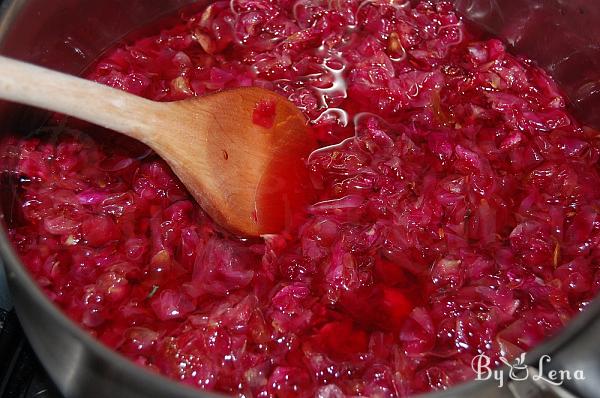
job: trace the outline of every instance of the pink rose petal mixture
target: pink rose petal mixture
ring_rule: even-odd
[[[99,340],[139,364],[189,385],[242,397],[397,397],[446,388],[475,377],[470,364],[475,355],[513,358],[557,332],[592,300],[600,285],[600,212],[599,134],[573,120],[555,83],[530,61],[507,53],[502,42],[476,34],[456,15],[451,4],[423,2],[412,7],[402,1],[231,0],[182,12],[177,22],[153,35],[118,44],[89,69],[88,78],[157,101],[171,101],[241,86],[262,86],[287,96],[304,112],[321,147],[305,160],[319,197],[285,232],[253,240],[232,236],[212,223],[161,159],[142,145],[121,136],[78,122],[55,118],[56,125],[36,135],[6,143],[19,183],[10,237],[32,275],[56,304]],[[272,124],[267,102],[255,109],[255,124]]]

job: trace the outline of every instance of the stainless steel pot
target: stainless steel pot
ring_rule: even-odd
[[[96,398],[112,396],[128,398],[155,397],[175,398],[216,396],[188,388],[140,368],[98,343],[60,312],[44,295],[29,276],[8,241],[4,229],[0,227],[0,253],[3,258],[12,295],[23,327],[33,347],[50,375],[66,397]],[[456,4],[466,17],[486,30],[501,36],[518,51],[535,59],[558,79],[572,102],[574,110],[590,125],[600,126],[600,110],[600,5],[593,0],[457,0]],[[0,53],[75,74],[81,71],[112,43],[139,27],[194,0],[4,0],[0,25]],[[527,355],[528,363],[535,366],[542,354],[550,354],[553,362],[544,370],[555,369],[583,370],[586,379],[576,383],[566,381],[564,387],[580,396],[595,397],[600,389],[600,345],[595,341],[600,334],[600,301],[596,300],[558,335]],[[470,382],[440,393],[428,394],[428,398],[461,397],[544,397],[550,394],[569,394],[565,391],[527,381],[516,384],[507,380],[508,387],[498,388],[498,380]],[[30,110],[6,104],[0,104],[0,134],[15,131],[26,131],[40,122]],[[12,186],[9,181],[1,181],[0,195],[6,201],[10,201]],[[2,220],[11,219],[10,210],[0,214]],[[0,172],[11,166],[0,164]]]

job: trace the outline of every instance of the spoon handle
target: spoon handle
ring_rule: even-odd
[[[154,131],[151,127],[162,112],[161,104],[94,82],[81,78],[51,70],[31,64],[0,56],[0,99],[49,110],[67,115],[120,132],[146,142],[153,138],[147,135]]]

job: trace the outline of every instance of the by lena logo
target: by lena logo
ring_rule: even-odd
[[[544,367],[548,365],[551,361],[550,355],[544,355],[539,359],[538,366],[535,372],[530,372],[529,366],[525,364],[525,360],[526,354],[524,353],[511,362],[501,356],[499,360],[508,367],[508,375],[505,374],[506,368],[501,368],[493,369],[491,365],[491,359],[484,354],[480,354],[474,357],[471,364],[473,370],[477,375],[476,380],[486,380],[493,379],[497,381],[500,388],[504,386],[505,380],[522,381],[530,379],[536,382],[543,381],[559,387],[567,380],[585,380],[583,370],[554,370],[544,371]]]

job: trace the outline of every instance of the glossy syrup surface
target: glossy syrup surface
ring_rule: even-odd
[[[218,1],[197,13],[184,12],[176,26],[112,49],[90,71],[88,78],[155,100],[171,101],[229,88],[254,85],[268,88],[287,96],[304,112],[321,147],[305,162],[319,198],[286,231],[254,241],[240,239],[216,228],[160,159],[142,145],[115,134],[72,121],[32,138],[3,142],[20,182],[11,238],[33,276],[54,302],[98,339],[139,364],[188,384],[242,397],[397,397],[446,388],[474,377],[470,361],[481,352],[497,363],[499,357],[513,358],[557,332],[594,297],[599,288],[600,190],[598,133],[578,124],[565,108],[564,99],[551,79],[527,60],[508,54],[498,40],[483,40],[466,28],[448,3],[411,5],[401,1],[307,0]],[[268,102],[257,106],[254,123],[272,124]]]

